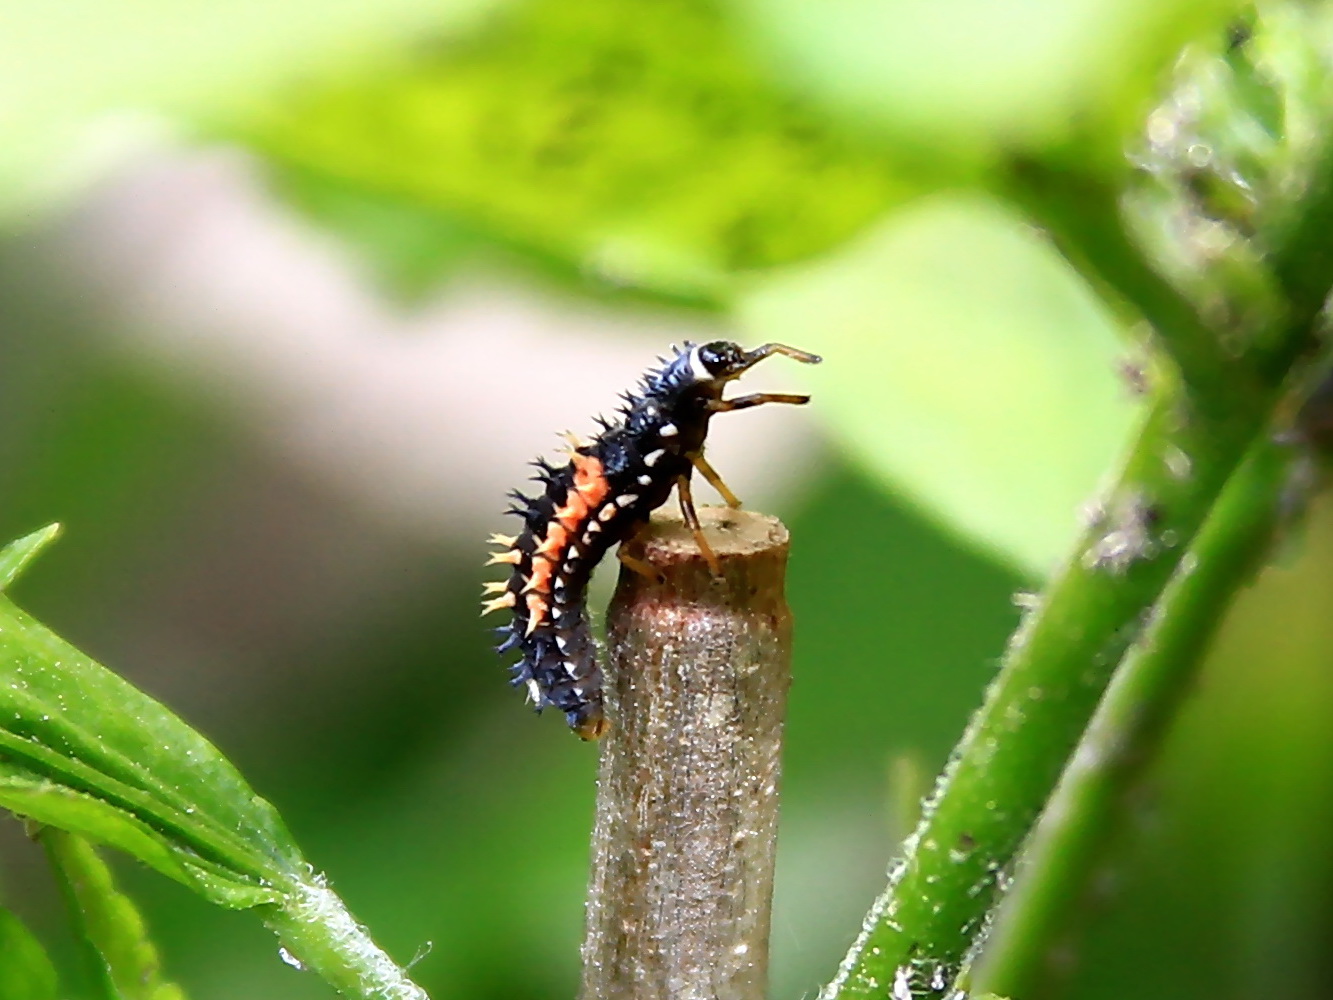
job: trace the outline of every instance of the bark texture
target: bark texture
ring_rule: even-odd
[[[602,744],[581,1000],[761,1000],[765,994],[783,726],[790,675],[791,621],[783,593],[789,534],[775,518],[723,508],[699,510],[709,541],[721,560],[722,578],[713,578],[686,526],[677,518],[657,515],[627,553],[663,574],[660,583],[624,567],[608,616],[608,712],[613,728]]]

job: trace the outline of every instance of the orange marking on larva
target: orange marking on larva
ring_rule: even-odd
[[[574,489],[589,508],[595,507],[608,494],[610,487],[605,477],[601,461],[595,456],[576,455],[572,458],[575,469]]]
[[[567,501],[565,505],[556,509],[553,517],[572,532],[586,515],[589,509],[587,504],[577,490],[570,490],[567,496]]]
[[[544,596],[535,592],[529,594],[526,599],[526,604],[529,614],[529,620],[527,625],[526,634],[530,635],[543,623],[549,608],[548,604]]]
[[[551,558],[557,557],[562,550],[568,538],[568,532],[565,525],[557,521],[549,524],[547,528],[547,533],[545,537],[536,548],[536,553]]]
[[[553,562],[545,557],[536,557],[533,561],[533,572],[523,592],[534,592],[545,593],[548,589],[554,566]]]

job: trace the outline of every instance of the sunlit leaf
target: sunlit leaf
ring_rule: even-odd
[[[1124,440],[1132,414],[1128,390],[1115,375],[1119,353],[1114,322],[1091,293],[1049,247],[997,206],[979,199],[940,199],[906,210],[868,237],[824,261],[765,282],[742,300],[739,313],[754,340],[786,340],[820,352],[826,362],[809,374],[816,387],[816,407],[853,455],[886,483],[917,502],[928,514],[1032,576],[1045,576],[1077,531],[1080,505],[1089,499]]]
[[[0,209],[12,209],[61,191],[94,173],[123,148],[162,128],[144,117],[142,111],[193,114],[216,110],[277,83],[362,58],[389,44],[428,30],[437,33],[476,14],[488,0],[299,0],[199,0],[186,4],[157,0],[110,4],[101,0],[64,0],[58,5],[0,0],[0,121],[7,141],[0,148]]]
[[[733,272],[798,259],[836,245],[902,197],[903,183],[894,177],[881,148],[852,131],[834,127],[760,70],[713,0],[693,0],[647,5],[630,0],[536,0],[513,10],[467,41],[417,47],[394,62],[299,91],[258,113],[241,131],[272,156],[312,177],[337,179],[417,206],[453,214],[498,240],[549,256],[580,273],[682,296],[716,296]]]
[[[1142,112],[1140,104],[1186,39],[1216,24],[1238,5],[1230,0],[1017,0],[1004,3],[972,0],[731,0],[733,8],[743,13],[791,84],[819,94],[852,118],[879,123],[909,142],[990,143],[1000,140],[1057,140],[1089,114],[1124,119]]]

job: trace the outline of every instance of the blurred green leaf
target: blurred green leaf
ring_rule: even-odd
[[[819,263],[758,283],[739,305],[741,320],[753,339],[793,342],[825,355],[825,364],[810,372],[821,412],[851,452],[882,480],[917,501],[928,514],[1033,577],[1044,577],[1077,534],[1080,511],[1122,445],[1132,416],[1128,389],[1117,380],[1116,324],[1102,305],[1048,246],[1002,209],[979,198],[936,199],[902,212],[868,237]]]
[[[275,177],[280,195],[326,230],[336,234],[354,248],[389,295],[408,302],[420,299],[437,289],[455,267],[475,265],[479,254],[494,248],[483,234],[463,224],[461,220],[439,211],[427,210],[407,200],[383,195],[364,186],[345,183],[305,170],[283,170]]]
[[[8,911],[0,908],[0,1000],[56,1000],[58,995],[56,971],[42,946],[17,917]]]
[[[840,243],[905,195],[881,148],[852,131],[831,127],[821,114],[773,86],[712,0],[683,0],[645,5],[631,0],[532,0],[464,42],[418,47],[391,64],[302,91],[259,111],[240,131],[269,155],[310,175],[337,179],[432,210],[457,215],[496,240],[562,261],[567,268],[617,284],[639,285],[673,296],[711,298],[721,294],[733,272],[807,257]]]
[[[998,141],[1059,142],[1071,127],[1085,127],[1089,116],[1134,123],[1162,68],[1171,64],[1184,41],[1218,22],[1239,5],[1232,0],[1016,0],[1006,3],[970,0],[730,0],[745,16],[790,85],[823,97],[849,117],[880,124],[905,142],[987,147]],[[1119,142],[1119,134],[1099,137]]]
[[[117,1000],[185,1000],[185,994],[174,984],[163,979],[157,950],[148,936],[143,920],[133,902],[117,888],[111,871],[93,847],[81,837],[53,827],[44,827],[38,835],[61,881],[71,908],[84,938],[97,956],[109,988],[109,995]]]
[[[0,153],[0,212],[60,193],[104,168],[122,149],[163,128],[143,115],[143,110],[192,115],[229,106],[279,82],[363,58],[389,44],[428,29],[437,33],[468,19],[490,4],[487,0],[291,0],[276,5],[263,0],[200,0],[187,4],[156,0],[109,4],[100,0],[65,0],[57,6],[0,0],[0,123],[6,139]]]
[[[0,550],[0,591],[7,589],[22,573],[29,563],[60,534],[60,524],[51,524],[20,539]]]

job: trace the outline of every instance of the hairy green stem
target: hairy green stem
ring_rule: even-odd
[[[1033,827],[1123,654],[1141,634],[1148,614],[1225,484],[1268,415],[1245,413],[1222,423],[1185,415],[1171,398],[1155,405],[1119,480],[1041,604],[1015,636],[1001,671],[960,743],[899,864],[837,976],[822,995],[825,1000],[878,997],[895,988],[927,996],[947,993],[980,936],[1007,882],[1014,855]]]
[[[1064,255],[1089,279],[1132,306],[1152,328],[1155,341],[1173,360],[1190,395],[1207,413],[1223,414],[1242,396],[1254,395],[1251,372],[1225,353],[1221,339],[1178,288],[1160,273],[1129,234],[1121,213],[1118,192],[1107,179],[1074,171],[1061,164],[1050,164],[1037,159],[1020,159],[1011,166],[1008,194],[1049,234]]]
[[[1015,856],[1032,829],[1125,653],[1141,635],[1169,580],[1244,457],[1267,434],[1294,368],[1315,341],[1314,324],[1333,278],[1333,261],[1309,221],[1333,218],[1333,158],[1325,154],[1287,231],[1266,232],[1271,267],[1288,299],[1283,315],[1269,317],[1266,328],[1251,331],[1255,347],[1241,363],[1224,357],[1220,337],[1155,269],[1127,236],[1106,189],[1050,171],[1021,172],[1018,197],[1050,229],[1065,252],[1140,309],[1179,368],[1181,385],[1164,385],[1118,478],[1064,568],[1053,578],[1041,603],[1014,638],[998,676],[952,756],[885,890],[821,1000],[945,995],[955,987],[966,962],[984,938],[994,908],[1006,887]],[[1231,591],[1211,593],[1215,613]]]
[[[376,945],[365,928],[355,921],[341,900],[318,874],[312,873],[307,880],[288,889],[285,902],[261,908],[265,922],[278,936],[282,944],[282,959],[295,967],[312,970],[344,996],[366,1000],[429,1000],[428,994],[408,978],[407,973]]]
[[[1153,613],[1153,625],[1126,657],[1028,847],[1018,885],[1003,914],[997,939],[989,946],[976,981],[980,988],[1033,1000],[1059,993],[1049,957],[1074,935],[1089,881],[1107,846],[1123,826],[1124,808],[1146,765],[1152,761],[1178,710],[1192,688],[1206,651],[1224,620],[1221,612],[1266,555],[1278,526],[1295,450],[1265,439],[1258,444],[1229,484]]]

